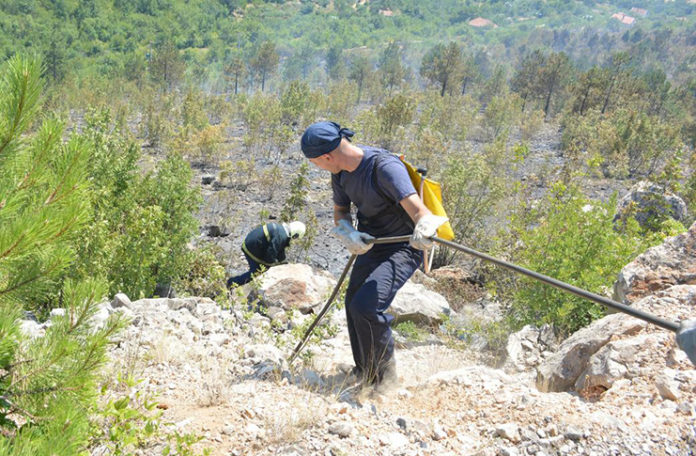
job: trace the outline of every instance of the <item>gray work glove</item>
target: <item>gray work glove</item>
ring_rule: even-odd
[[[351,224],[346,219],[341,219],[338,225],[334,227],[331,231],[334,234],[342,241],[344,245],[351,254],[358,255],[365,253],[371,248],[373,244],[365,242],[374,239],[374,237],[366,233],[355,230]]]
[[[432,247],[433,242],[430,237],[435,236],[439,227],[448,221],[447,217],[432,215],[434,214],[429,214],[420,218],[415,226],[414,231],[409,241],[410,244],[413,248],[421,250],[426,250]]]
[[[676,336],[676,340],[679,348],[685,352],[695,367],[696,365],[696,318],[691,320],[681,321],[679,330]]]

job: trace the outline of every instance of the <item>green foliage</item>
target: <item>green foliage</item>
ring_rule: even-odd
[[[255,161],[253,157],[247,160],[240,160],[235,162],[229,161],[223,161],[220,165],[220,171],[218,175],[219,181],[224,185],[232,187],[243,191],[247,189],[249,185],[253,182],[257,174],[256,165]],[[234,191],[232,195],[236,194]]]
[[[78,454],[86,448],[88,433],[88,416],[95,404],[95,376],[105,359],[105,350],[108,340],[119,327],[118,320],[110,319],[95,328],[90,324],[97,310],[96,303],[105,296],[106,287],[98,278],[79,281],[62,280],[60,302],[66,313],[54,316],[43,336],[29,338],[18,327],[23,310],[36,309],[49,299],[49,294],[75,256],[76,233],[88,222],[88,192],[87,179],[89,152],[86,141],[75,137],[64,143],[62,125],[51,118],[41,122],[36,130],[28,131],[40,109],[41,69],[38,60],[17,56],[6,62],[0,74],[0,192],[3,196],[0,205],[0,426],[0,454],[27,455]]]
[[[283,222],[289,222],[295,220],[302,221],[306,227],[305,235],[300,239],[291,241],[291,249],[288,258],[299,258],[307,253],[313,244],[315,240],[318,230],[318,223],[315,212],[307,203],[307,196],[309,192],[309,180],[307,176],[309,169],[309,163],[303,162],[296,175],[290,183],[289,193],[286,198],[281,210],[280,219]]]
[[[391,92],[392,89],[400,86],[407,73],[407,69],[402,65],[402,54],[403,52],[400,45],[392,40],[383,51],[378,62],[378,69],[383,86]]]
[[[426,336],[425,331],[417,326],[414,322],[410,321],[406,321],[400,323],[395,326],[395,329],[400,335],[413,342],[420,342],[424,340]]]
[[[281,122],[297,125],[304,125],[303,117],[310,107],[311,99],[310,97],[311,93],[309,85],[305,82],[297,81],[292,81],[287,88],[281,95]]]
[[[280,214],[280,220],[283,222],[289,222],[297,219],[297,215],[307,204],[307,196],[309,192],[309,181],[307,177],[309,170],[309,165],[303,161],[297,173],[290,183],[290,189]]]
[[[138,149],[118,129],[114,128],[108,112],[102,111],[88,116],[81,137],[89,143],[92,152],[89,163],[89,173],[91,189],[91,215],[88,227],[80,232],[78,258],[71,268],[70,277],[81,278],[96,275],[107,278],[110,294],[121,291],[134,298],[150,295],[156,283],[171,283],[186,274],[189,254],[186,244],[197,229],[198,224],[193,215],[198,207],[200,199],[199,191],[191,186],[192,173],[188,164],[178,155],[172,154],[158,164],[154,170],[143,176],[137,167]]]
[[[250,152],[254,152],[269,144],[274,127],[280,125],[281,113],[281,105],[277,97],[265,95],[257,92],[242,103],[242,116],[245,126],[244,145]]]
[[[530,269],[600,295],[607,294],[620,269],[648,246],[648,241],[641,237],[637,223],[627,223],[622,232],[615,230],[612,221],[615,198],[605,203],[590,200],[582,195],[578,188],[557,183],[546,198],[528,211],[524,217],[513,217],[511,234],[517,241],[519,248],[514,254],[514,261]],[[531,324],[551,323],[564,335],[568,335],[604,315],[605,309],[600,305],[531,279],[521,278],[511,309],[511,317],[516,327]]]
[[[250,62],[251,71],[257,74],[261,81],[261,91],[265,90],[265,85],[267,77],[276,70],[279,61],[279,57],[274,43],[270,41],[265,41],[257,48]]]
[[[150,449],[161,442],[165,443],[161,454],[166,455],[191,456],[202,454],[209,455],[209,450],[205,448],[201,454],[194,450],[193,445],[201,440],[201,437],[191,434],[180,434],[176,429],[172,430],[168,429],[169,423],[162,423],[162,411],[156,408],[158,403],[152,395],[144,393],[136,388],[140,382],[132,377],[122,377],[120,374],[111,389],[123,392],[108,399],[100,406],[92,421],[92,446],[105,445],[114,456],[123,456]],[[102,394],[107,392],[106,383],[102,389]]]
[[[417,101],[414,96],[399,93],[387,99],[382,105],[378,106],[373,110],[365,111],[357,117],[356,121],[359,125],[358,129],[367,139],[376,143],[386,148],[390,148],[393,141],[397,140],[397,132],[401,131],[408,126],[414,120],[416,113]]]
[[[159,45],[155,50],[150,63],[149,69],[151,77],[153,81],[171,90],[181,82],[185,68],[184,62],[179,52],[174,43],[170,40],[166,40]]]
[[[159,430],[162,412],[156,409],[157,402],[152,398],[145,395],[140,390],[136,390],[131,394],[119,396],[108,400],[100,408],[99,413],[94,422],[93,439],[98,442],[105,442],[113,455],[129,455],[133,449],[141,447],[154,438]],[[117,385],[119,389],[126,388],[129,393],[138,383],[133,377],[123,378],[120,375],[117,379]],[[106,384],[102,389],[102,394],[106,393]]]
[[[490,141],[507,138],[508,134],[519,118],[520,109],[518,107],[520,104],[519,98],[512,94],[504,94],[494,96],[486,107],[481,120],[481,124]]]
[[[692,171],[685,180],[683,191],[684,198],[688,208],[690,220],[686,224],[687,228],[692,223],[696,217],[696,172],[692,172],[696,167],[696,153],[694,151],[686,161],[688,168]]]
[[[368,59],[364,56],[358,56],[351,61],[348,78],[356,82],[358,88],[357,91],[357,96],[356,103],[360,102],[364,86],[366,82],[372,75],[372,68]]]
[[[428,128],[438,132],[445,138],[452,141],[464,141],[468,134],[470,127],[474,122],[474,118],[480,107],[479,103],[467,96],[455,95],[438,96],[434,91],[428,91],[423,96],[418,123],[423,128]]]
[[[677,128],[669,122],[662,121],[657,117],[630,109],[619,109],[607,115],[603,115],[598,111],[589,109],[584,116],[568,115],[563,121],[562,147],[574,165],[590,165],[601,162],[601,169],[606,176],[629,177],[651,176],[655,175],[676,158],[682,147]]]
[[[443,198],[446,211],[458,242],[477,248],[486,249],[486,239],[490,239],[490,217],[497,213],[498,208],[503,199],[511,191],[503,170],[515,164],[503,140],[492,144],[479,154],[461,153],[450,155],[442,172]],[[437,249],[433,264],[441,265],[450,264],[456,255],[453,249]]]
[[[550,116],[552,105],[552,99],[564,92],[572,69],[568,56],[564,52],[558,53],[552,52],[547,55],[538,49],[523,58],[516,73],[511,82],[512,89],[517,91],[524,102],[522,106],[523,111],[528,102],[537,103],[543,110],[545,115]]]
[[[451,42],[446,46],[443,44],[437,44],[425,54],[421,63],[420,74],[431,82],[440,86],[440,95],[443,96],[448,90],[451,92],[455,86],[458,86],[461,75],[463,63],[463,59],[461,47],[456,42]]]
[[[213,298],[223,296],[227,293],[226,282],[226,273],[224,265],[217,259],[223,255],[220,249],[213,245],[202,245],[191,251],[187,259],[186,273],[175,281],[173,287],[181,293],[192,296],[205,296]]]

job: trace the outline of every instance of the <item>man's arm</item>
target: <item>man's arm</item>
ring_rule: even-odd
[[[431,211],[425,206],[420,198],[417,194],[411,194],[400,201],[400,204],[416,225],[424,215],[430,215]]]
[[[350,207],[341,206],[335,205],[334,208],[334,221],[335,225],[339,224],[340,220],[347,220],[352,226],[352,218],[350,212]]]

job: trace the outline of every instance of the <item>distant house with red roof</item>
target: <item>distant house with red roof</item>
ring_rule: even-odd
[[[496,27],[498,26],[491,21],[487,19],[479,17],[478,17],[474,19],[473,19],[468,22],[468,24],[474,27],[485,27],[489,26]]]
[[[630,11],[641,17],[646,17],[648,13],[648,11],[647,10],[642,8],[632,7]]]
[[[627,25],[631,25],[635,23],[635,18],[620,12],[614,14],[610,17],[614,18]]]

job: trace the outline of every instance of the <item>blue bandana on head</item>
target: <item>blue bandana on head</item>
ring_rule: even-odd
[[[315,158],[330,152],[338,147],[343,137],[350,139],[355,133],[348,129],[340,127],[336,122],[322,121],[309,126],[301,137],[301,147],[302,151],[307,158]]]

